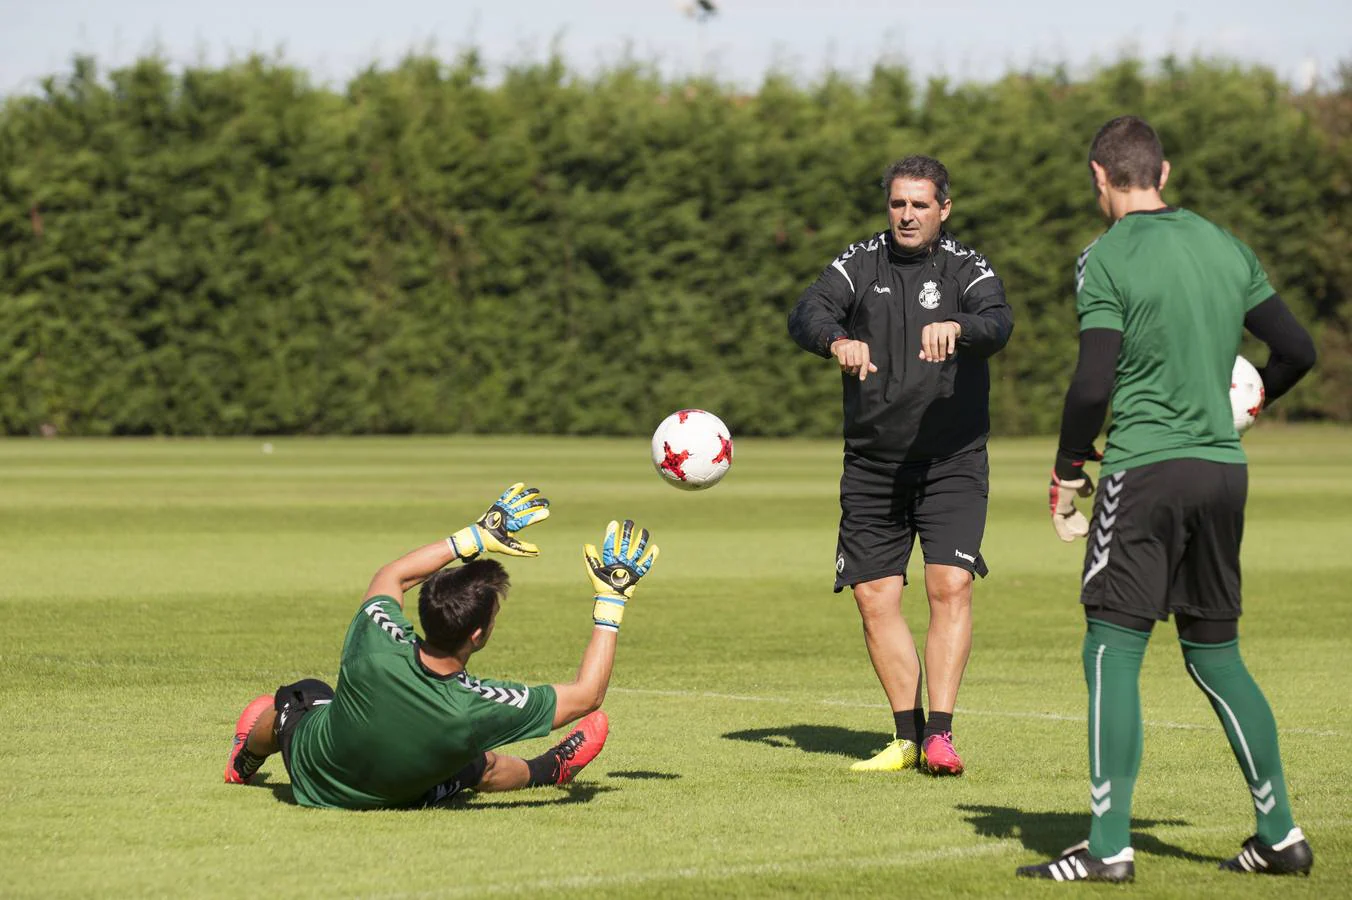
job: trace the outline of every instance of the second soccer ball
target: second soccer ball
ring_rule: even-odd
[[[699,409],[685,409],[671,414],[660,423],[651,439],[652,460],[657,471],[667,483],[684,490],[702,490],[717,484],[729,470],[733,456],[733,443],[728,428],[715,414]]]

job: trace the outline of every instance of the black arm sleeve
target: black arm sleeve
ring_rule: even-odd
[[[1316,350],[1310,334],[1297,320],[1278,295],[1273,295],[1247,312],[1244,322],[1245,328],[1269,348],[1268,362],[1258,370],[1264,386],[1265,407],[1290,390],[1316,363]]]
[[[854,297],[851,283],[845,274],[833,266],[827,269],[800,297],[788,318],[788,331],[798,345],[807,351],[830,358],[830,345],[835,339],[848,336],[845,326]]]
[[[1122,335],[1120,331],[1106,328],[1092,328],[1081,332],[1077,366],[1064,402],[1056,466],[1056,477],[1066,479],[1080,478],[1081,472],[1071,464],[1095,457],[1093,443],[1100,431],[1106,418],[1114,384],[1118,355],[1121,347]]]
[[[961,330],[957,343],[958,348],[967,349],[981,357],[990,357],[1003,348],[1011,336],[1014,324],[1011,307],[1007,303],[1002,285],[998,291],[983,291],[979,297],[962,299],[961,312],[954,315],[950,319],[960,325]]]

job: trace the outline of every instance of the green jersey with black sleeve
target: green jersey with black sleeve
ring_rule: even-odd
[[[1275,294],[1254,252],[1230,233],[1186,209],[1166,208],[1127,214],[1082,253],[1077,266],[1077,308],[1080,330],[1111,329],[1123,334],[1111,402],[1112,420],[1100,474],[1105,475],[1168,459],[1189,458],[1241,464],[1246,461],[1233,421],[1229,397],[1231,371],[1240,346],[1246,312]]]
[[[417,638],[399,603],[387,595],[368,599],[356,614],[345,637],[336,691],[332,703],[314,708],[298,725],[291,747],[291,772],[294,797],[301,805],[360,809],[416,806],[430,789],[446,781],[483,752],[513,742],[549,734],[557,701],[553,688],[475,678],[464,672],[444,677],[428,670],[417,657]]]

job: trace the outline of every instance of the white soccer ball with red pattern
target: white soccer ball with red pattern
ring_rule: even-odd
[[[657,428],[652,439],[652,457],[655,468],[667,483],[684,490],[704,490],[716,484],[728,473],[733,457],[733,442],[728,428],[715,414],[699,409],[686,409],[670,414]]]
[[[1232,371],[1230,397],[1234,423],[1237,433],[1242,434],[1252,426],[1262,408],[1265,398],[1265,389],[1257,369],[1245,357],[1237,356]]]

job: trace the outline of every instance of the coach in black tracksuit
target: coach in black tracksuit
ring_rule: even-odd
[[[935,159],[911,156],[892,165],[885,174],[889,230],[848,247],[801,296],[789,319],[789,332],[802,348],[837,360],[843,373],[845,450],[835,591],[850,585],[863,620],[867,648],[895,715],[896,739],[873,758],[854,764],[856,770],[897,770],[918,764],[936,774],[959,774],[964,767],[952,745],[952,711],[971,645],[972,578],[988,571],[980,553],[988,494],[989,375],[986,359],[1004,347],[1014,326],[1001,282],[986,259],[941,230],[950,210],[947,170]],[[924,653],[930,715],[927,723],[920,700],[920,661],[900,607],[907,565],[915,537],[921,538],[931,619]]]

